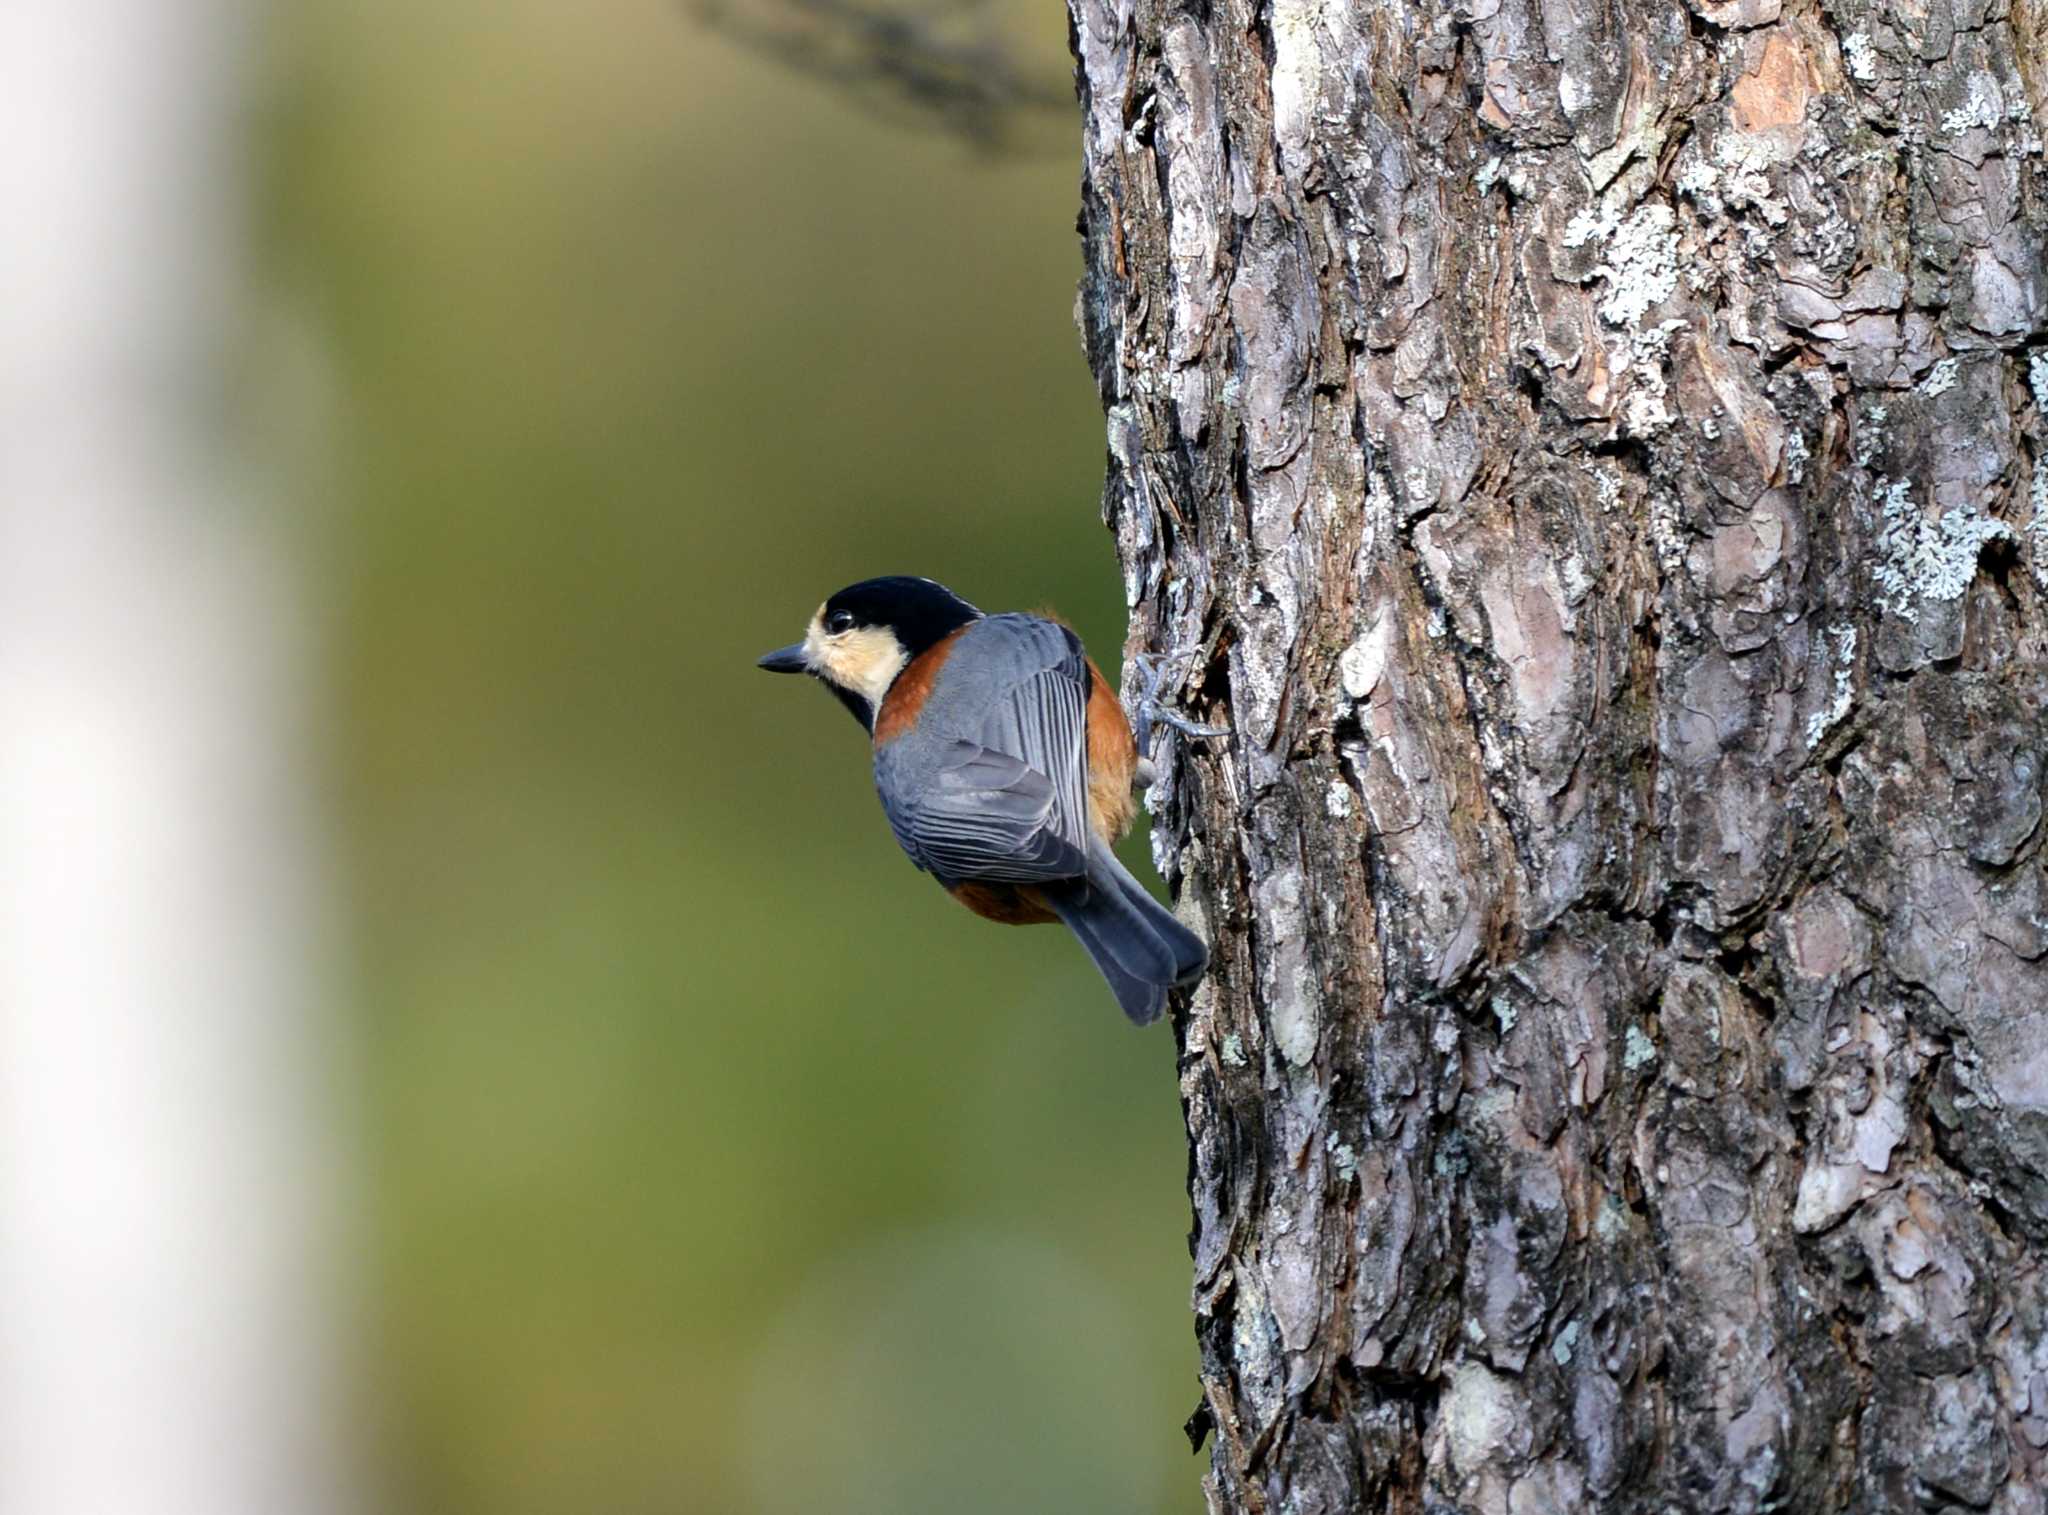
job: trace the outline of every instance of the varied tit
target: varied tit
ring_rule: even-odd
[[[1135,811],[1134,784],[1145,771],[1118,698],[1070,628],[1040,616],[1015,613],[985,615],[945,588],[922,577],[884,577],[843,588],[815,612],[803,641],[761,657],[759,667],[817,677],[871,732],[875,780],[884,811],[903,850],[971,911],[1004,924],[1063,923],[1079,938],[1132,1022],[1146,1025],[1161,1015],[1169,989],[1197,981],[1207,964],[1206,948],[1121,866],[1111,849]]]

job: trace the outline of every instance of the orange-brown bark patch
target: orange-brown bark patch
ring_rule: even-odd
[[[1731,92],[1736,122],[1741,131],[1756,132],[1775,127],[1796,125],[1802,123],[1807,102],[1815,89],[1809,59],[1798,43],[1782,30],[1772,33],[1755,70],[1739,78]]]

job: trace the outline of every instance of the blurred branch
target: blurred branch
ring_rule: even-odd
[[[1020,61],[981,0],[950,0],[915,10],[843,0],[685,0],[692,16],[742,45],[840,89],[859,107],[885,119],[935,127],[985,150],[1015,151],[1029,145],[1033,120],[1064,122],[1074,103],[1071,85],[1051,69],[1035,69]]]

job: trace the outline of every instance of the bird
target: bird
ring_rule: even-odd
[[[896,839],[911,861],[975,914],[1008,925],[1061,922],[1078,938],[1129,1020],[1141,1026],[1159,1019],[1171,990],[1198,982],[1209,961],[1206,946],[1123,867],[1111,849],[1135,815],[1137,785],[1150,779],[1121,703],[1071,627],[1045,614],[984,612],[927,577],[890,576],[864,580],[833,593],[811,616],[803,640],[761,656],[757,666],[773,672],[812,675],[837,698],[869,732],[877,794]]]

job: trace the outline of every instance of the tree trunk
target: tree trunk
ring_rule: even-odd
[[[1214,945],[1214,970],[1177,1022],[1191,1159],[1193,1281],[1214,1511],[2048,1510],[2048,899],[2041,858],[2048,685],[2047,39],[2042,2],[1505,0],[1348,6],[1333,0],[1071,0],[1085,134],[1083,328],[1109,420],[1107,497],[1133,609],[1132,649],[1172,653],[1160,699],[1227,735],[1162,730],[1154,850]]]
[[[256,17],[243,0],[8,0],[0,6],[0,1442],[0,1510],[10,1515],[327,1515],[351,1504],[337,1334],[328,1329],[339,1275],[330,1199],[341,1162],[329,1121],[336,1041],[316,1014],[320,888],[304,765],[300,618],[275,527],[286,502],[250,496],[259,472],[222,417],[258,371],[246,348],[244,213],[247,64]],[[307,422],[304,384],[259,417]],[[265,460],[291,460],[286,426],[263,432]]]

